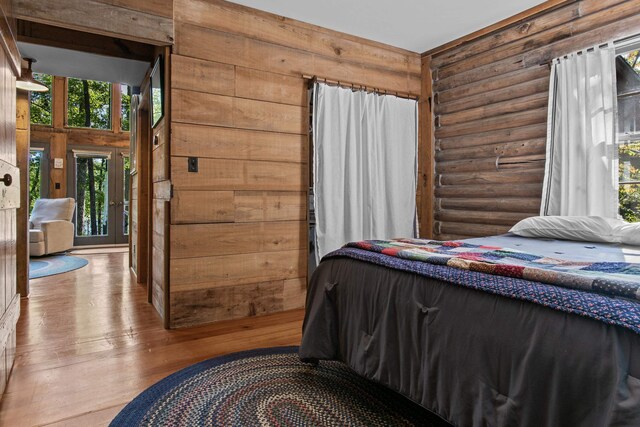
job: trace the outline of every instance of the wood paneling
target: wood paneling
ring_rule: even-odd
[[[287,251],[241,254],[193,258],[172,259],[170,271],[171,277],[171,294],[185,290],[203,289],[228,286],[234,284],[256,283],[286,279],[291,279],[306,276],[306,270],[307,250],[293,250]]]
[[[171,324],[170,297],[170,277],[169,273],[170,251],[169,243],[170,239],[171,197],[172,193],[170,160],[171,131],[171,124],[172,112],[170,108],[172,100],[171,86],[170,82],[173,75],[170,51],[169,47],[158,47],[155,54],[163,57],[163,65],[164,115],[151,131],[151,141],[152,152],[149,159],[151,172],[150,177],[152,188],[150,212],[151,220],[151,226],[149,246],[152,250],[149,259],[149,299],[159,313],[165,328],[169,328]],[[145,78],[145,94],[149,87],[149,81]],[[144,95],[148,100],[148,95]]]
[[[172,224],[181,224],[229,223],[287,221],[306,221],[306,192],[258,191],[201,191],[177,190],[172,199]]]
[[[306,220],[307,205],[306,192],[236,191],[234,200],[235,204],[235,222],[272,221]]]
[[[385,70],[393,70],[403,73],[407,71],[419,76],[420,70],[419,58],[411,52],[312,25],[227,2],[212,0],[188,0],[189,7],[176,7],[176,21],[186,22],[206,28],[212,28],[228,33],[236,33],[247,38],[262,40],[277,45],[286,46],[332,59],[334,61],[347,61],[359,64],[365,64]]]
[[[307,162],[308,154],[308,145],[306,136],[271,132],[255,131],[242,129],[206,126],[202,126],[174,123],[171,144],[172,156],[191,156],[224,159],[259,160],[302,163]]]
[[[244,67],[277,73],[298,76],[305,74],[316,75],[340,81],[358,83],[382,89],[419,94],[420,76],[412,73],[391,71],[383,66],[384,62],[380,61],[381,67],[374,67],[358,63],[347,62],[313,54],[308,51],[294,48],[287,44],[277,44],[232,33],[197,26],[176,21],[176,53],[186,56],[236,65]],[[208,43],[201,43],[206,39]]]
[[[20,187],[22,190],[20,194],[20,208],[18,208],[16,213],[17,239],[16,251],[17,291],[20,295],[25,297],[29,295],[29,237],[28,233],[29,225],[29,194],[28,190],[29,168],[30,121],[30,114],[29,93],[25,91],[17,91],[16,110],[16,165],[20,171]]]
[[[292,77],[256,70],[236,66],[235,96],[239,97],[294,105],[303,106],[307,106],[307,88],[304,80],[297,77]]]
[[[200,158],[198,164],[198,173],[188,171],[187,158],[181,157],[172,157],[171,164],[172,182],[176,191],[183,190],[261,190],[284,191],[305,191],[304,178],[306,174],[306,164],[298,163],[272,162]]]
[[[272,252],[284,251],[298,249],[304,249],[306,244],[306,222],[294,221],[276,221],[274,222],[258,222],[248,223],[175,225],[171,226],[171,234],[172,238],[170,243],[172,259],[237,254]]]
[[[235,218],[234,195],[234,191],[195,191],[184,190],[180,191],[176,191],[171,201],[172,224],[195,224],[210,223],[233,222]]]
[[[157,45],[164,45],[173,43],[173,2],[169,0],[138,1],[130,0],[50,0],[45,2],[29,0],[13,0],[15,16],[19,19],[30,21],[108,36],[144,42]]]
[[[13,55],[16,51],[14,33],[8,31],[13,27],[9,8],[12,3],[0,0],[0,45],[0,83],[0,158],[5,172],[10,173],[14,179],[13,190],[3,190],[4,208],[0,210],[0,396],[1,398],[14,365],[16,342],[16,325],[19,315],[20,296],[17,292],[17,257],[17,208],[20,203],[20,196],[15,189],[21,184],[20,171],[17,166],[16,141],[17,106],[15,81],[20,72],[19,64],[16,70]],[[25,115],[21,115],[21,126],[24,127]]]
[[[172,90],[172,115],[175,122],[229,127],[287,133],[306,134],[306,129],[303,125],[304,118],[308,115],[306,107],[280,104],[269,102],[190,91],[178,90]]]
[[[393,91],[420,94],[420,58],[417,54],[219,0],[175,0],[176,37],[173,58],[170,161],[173,196],[171,203],[170,307],[171,326],[185,326],[302,307],[306,293],[307,233],[306,212],[309,166],[307,82],[302,75],[312,75]],[[198,172],[188,172],[187,157],[198,158]]]
[[[172,88],[203,92],[208,93],[233,96],[234,92],[235,67],[231,65],[201,60],[173,54],[171,62],[173,79],[172,82]]]
[[[521,218],[538,214],[544,174],[549,71],[548,62],[553,58],[598,44],[640,33],[640,3],[618,0],[582,0],[565,4],[557,3],[553,8],[486,33],[467,38],[462,42],[426,55],[422,58],[430,63],[429,69],[423,68],[423,78],[433,80],[435,127],[433,140],[436,163],[434,233],[436,238],[455,238],[499,234],[506,231]]]

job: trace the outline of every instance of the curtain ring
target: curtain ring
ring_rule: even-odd
[[[500,158],[502,156],[498,155],[497,156],[495,161],[495,165],[496,171],[500,171],[499,167],[500,163],[499,164]]]

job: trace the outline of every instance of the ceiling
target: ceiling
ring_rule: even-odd
[[[34,58],[38,61],[32,65],[32,70],[37,73],[42,73],[60,76],[127,84],[131,86],[139,86],[150,66],[149,62],[107,56],[73,50],[22,42],[18,42],[18,48],[23,58]]]
[[[319,2],[298,0],[232,0],[233,2],[338,31],[377,41],[416,52],[421,53],[490,25],[544,2],[540,0],[385,0],[324,0]]]

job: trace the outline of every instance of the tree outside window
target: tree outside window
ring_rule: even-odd
[[[70,78],[68,80],[68,126],[73,127],[77,127],[99,129],[107,130],[111,128],[111,83]]]
[[[120,85],[121,93],[121,131],[130,131],[130,114],[131,96],[129,90],[129,86],[123,84]]]
[[[29,213],[31,213],[36,200],[42,197],[42,171],[43,151],[39,150],[31,150],[29,154]]]
[[[52,125],[52,86],[53,76],[46,74],[34,73],[33,75],[34,79],[48,87],[50,91],[44,92],[30,92],[30,109],[31,119],[30,117],[31,124],[46,125]]]

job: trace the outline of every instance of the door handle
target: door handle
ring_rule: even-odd
[[[5,186],[10,186],[12,183],[12,177],[10,174],[6,173],[0,180],[1,181],[3,182]]]
[[[116,202],[111,201],[110,203],[109,201],[109,206],[115,206],[116,204]]]

